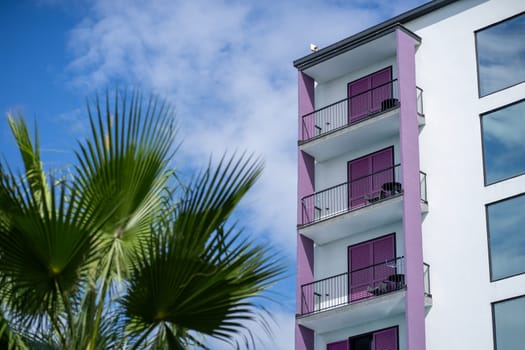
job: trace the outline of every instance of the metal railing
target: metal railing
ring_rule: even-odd
[[[429,264],[425,263],[423,263],[424,267],[424,289],[425,295],[431,297],[430,282],[430,268]]]
[[[305,142],[315,138],[376,116],[383,112],[399,107],[399,99],[397,78],[386,83],[368,90],[356,95],[338,101],[309,113],[302,116],[302,137],[300,141]],[[417,111],[419,115],[423,116],[423,90],[416,86]]]
[[[428,203],[427,194],[427,187],[426,178],[427,174],[424,172],[420,171],[420,189],[421,199],[424,203]]]
[[[400,164],[394,166],[323,190],[301,198],[302,214],[301,226],[314,223],[354,210],[402,195],[403,188]],[[426,180],[426,174],[420,171],[420,195],[423,202],[427,203]]]
[[[377,297],[406,288],[405,273],[405,264],[404,257],[398,257],[398,258],[375,264],[370,266],[316,281],[301,286],[301,315],[305,315],[319,312],[339,307],[363,300]],[[430,296],[429,264],[424,263],[424,294]]]
[[[372,204],[401,193],[403,189],[400,173],[401,168],[399,164],[392,167],[326,189],[304,197],[302,199],[302,224],[309,224],[346,212]]]
[[[423,91],[421,88],[417,87],[416,88],[416,101],[417,111],[418,115],[423,116],[424,116],[423,105]]]

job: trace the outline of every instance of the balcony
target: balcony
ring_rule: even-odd
[[[399,106],[398,83],[396,79],[389,82],[365,91],[357,95],[344,99],[302,116],[302,137],[299,141],[300,148],[314,157],[319,162],[349,150],[357,148],[361,145],[384,139],[399,134]],[[423,102],[423,91],[417,87],[417,100],[418,122],[420,126],[424,125]]]
[[[336,329],[338,324],[349,326],[363,323],[404,313],[405,307],[406,284],[405,279],[404,257],[399,257],[393,260],[380,263],[348,273],[344,273],[307,284],[301,286],[301,312],[298,316],[299,323],[320,332]],[[432,303],[430,288],[429,265],[424,263],[424,280],[425,306],[429,307]],[[319,322],[322,318],[323,322]]]
[[[402,220],[402,202],[403,188],[400,164],[394,166],[342,184],[337,185],[304,197],[301,201],[302,213],[302,220],[299,226],[300,233],[310,238],[318,244],[323,244],[335,240],[389,223]],[[426,181],[426,174],[420,171],[421,212],[427,212]]]

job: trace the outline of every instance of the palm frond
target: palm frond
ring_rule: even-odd
[[[32,195],[34,199],[40,202],[45,202],[49,206],[50,204],[49,191],[43,166],[40,156],[40,149],[37,126],[35,122],[35,135],[34,146],[30,137],[27,125],[21,115],[14,116],[10,114],[8,116],[8,121],[13,135],[17,143],[20,154],[24,165],[26,178]]]
[[[222,160],[216,170],[209,169],[196,179],[186,192],[164,225],[159,225],[146,251],[142,255],[145,259],[135,261],[133,271],[130,277],[128,291],[123,300],[125,312],[131,324],[135,324],[137,331],[153,326],[160,327],[166,322],[180,329],[195,331],[231,342],[243,327],[243,321],[253,318],[254,297],[274,283],[283,270],[278,254],[268,247],[257,245],[251,240],[241,237],[241,231],[232,226],[227,230],[225,224],[236,206],[258,177],[262,168],[262,163],[241,157],[237,159]]]
[[[78,292],[81,284],[88,276],[91,265],[98,255],[97,237],[104,214],[99,211],[87,210],[80,205],[78,193],[69,189],[65,184],[55,184],[52,180],[49,192],[49,203],[34,196],[26,178],[8,173],[4,173],[0,180],[0,210],[4,219],[0,220],[0,273],[8,285],[3,300],[11,309],[14,315],[24,315],[28,326],[32,323],[47,316],[57,327],[68,310],[68,298]]]
[[[127,94],[116,91],[113,105],[107,92],[104,104],[97,97],[92,105],[88,103],[88,110],[91,128],[91,138],[80,143],[76,156],[79,163],[77,170],[77,183],[86,203],[91,207],[114,212],[103,229],[106,247],[108,251],[114,246],[112,267],[119,275],[125,272],[133,251],[147,237],[154,213],[159,204],[157,200],[169,177],[167,166],[172,156],[176,133],[172,109],[163,101],[153,96],[146,102],[139,92],[133,92],[129,101]]]

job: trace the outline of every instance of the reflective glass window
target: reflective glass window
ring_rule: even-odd
[[[490,184],[496,182],[525,173],[525,100],[513,104],[485,114],[481,116],[482,129],[483,151],[485,178],[485,183]]]
[[[493,308],[494,332],[495,349],[500,350],[510,350],[523,349],[524,340],[523,339],[523,332],[525,329],[525,296],[512,299],[506,300],[492,304]]]
[[[525,273],[525,195],[520,195],[502,201],[487,205],[487,223],[490,254],[491,280],[496,280],[520,274]]]
[[[478,66],[479,92],[480,96],[484,96],[497,91],[525,81],[525,12],[519,15],[476,32],[477,62]]]

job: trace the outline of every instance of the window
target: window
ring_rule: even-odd
[[[484,96],[497,91],[525,81],[525,39],[525,13],[521,14],[476,32],[477,63],[478,69],[479,95]]]
[[[525,296],[516,298],[510,299],[498,302],[492,304],[494,343],[494,348],[497,350],[506,350],[523,349],[523,331],[525,328]]]
[[[393,327],[371,333],[351,337],[347,340],[327,344],[327,350],[398,350],[398,337],[397,335],[398,331],[397,327]]]
[[[486,210],[488,234],[490,263],[491,271],[491,280],[493,281],[519,274],[525,273],[525,214],[525,193],[518,196],[491,204],[487,205]]]
[[[481,123],[485,180],[486,185],[494,183],[515,176],[525,173],[525,99],[513,104],[485,114],[481,116]]]

